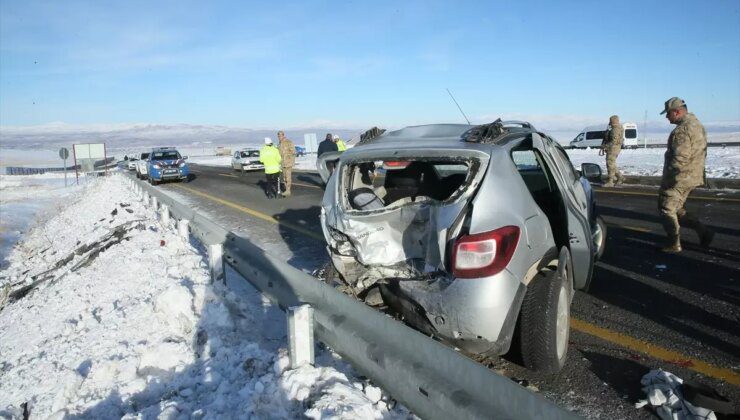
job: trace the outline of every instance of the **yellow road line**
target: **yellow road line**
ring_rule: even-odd
[[[659,194],[641,192],[627,191],[611,190],[600,188],[595,188],[595,191],[601,193],[616,194],[629,195],[646,196],[657,197]],[[689,196],[687,200],[698,200],[728,202],[740,202],[740,199],[736,198],[722,197],[713,197],[693,196]]]
[[[571,325],[574,329],[599,338],[609,342],[647,355],[654,358],[670,362],[678,363],[689,369],[697,372],[726,382],[740,387],[740,374],[729,369],[719,367],[703,361],[692,358],[688,356],[629,336],[621,333],[609,330],[575,318],[571,318]]]
[[[218,173],[218,175],[230,177],[237,177],[237,176],[232,174]]]
[[[257,218],[288,228],[315,239],[324,240],[323,236],[304,228],[285,221],[281,221],[271,216],[249,208],[240,205],[227,200],[204,193],[190,187],[179,184],[173,184],[177,187],[188,191],[194,194],[234,209],[245,213]]]

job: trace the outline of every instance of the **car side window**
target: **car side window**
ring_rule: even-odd
[[[569,159],[566,153],[561,148],[556,146],[554,155],[561,171],[567,180],[571,185],[578,180],[578,176]]]
[[[514,150],[511,155],[514,163],[519,171],[536,170],[542,170],[533,150]]]

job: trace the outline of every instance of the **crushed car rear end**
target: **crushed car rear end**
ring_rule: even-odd
[[[459,140],[470,127],[459,125],[436,125],[409,128],[385,135],[383,140],[358,146],[344,153],[335,173],[329,180],[322,207],[322,224],[333,264],[349,292],[365,299],[379,292],[383,304],[421,330],[438,336],[471,353],[502,354],[508,351],[528,281],[553,257],[554,244],[547,219],[534,203],[508,154],[508,148],[496,145],[468,143]]]

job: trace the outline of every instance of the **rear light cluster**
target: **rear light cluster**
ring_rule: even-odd
[[[503,270],[509,263],[517,246],[520,235],[520,229],[515,226],[506,226],[493,231],[461,236],[455,243],[452,255],[452,267],[453,275],[458,278],[476,278],[492,276]]]

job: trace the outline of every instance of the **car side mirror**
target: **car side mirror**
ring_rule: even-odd
[[[602,172],[601,167],[597,164],[589,163],[582,163],[581,168],[581,172],[586,179],[592,182],[601,182]]]

